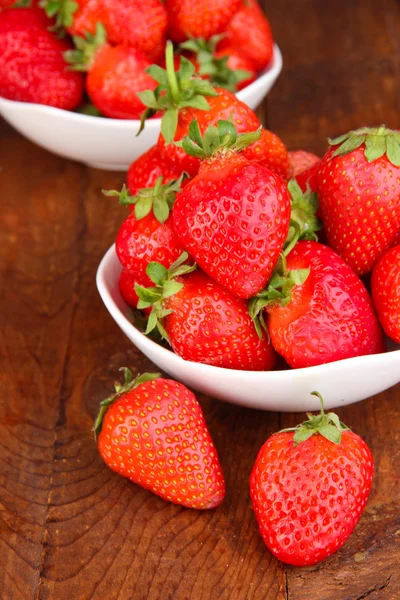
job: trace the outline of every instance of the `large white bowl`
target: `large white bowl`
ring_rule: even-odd
[[[152,119],[147,122],[144,131],[136,138],[140,123],[138,120],[123,120],[94,117],[37,104],[12,101],[0,97],[0,113],[13,127],[30,140],[48,150],[63,157],[81,162],[96,168],[126,171],[133,160],[155,144],[160,130],[160,119]],[[282,68],[282,56],[279,49],[275,44],[272,64],[254,82],[238,92],[237,96],[254,110],[272,87]]]
[[[111,315],[122,330],[138,349],[162,370],[189,386],[214,397],[236,404],[259,409],[279,411],[300,411],[319,410],[319,400],[309,394],[316,389],[323,395],[327,409],[354,403],[378,393],[400,382],[400,346],[393,346],[393,350],[386,353],[352,358],[318,366],[294,370],[259,372],[231,370],[183,360],[171,351],[159,345],[141,333],[130,321],[130,310],[120,296],[118,283],[121,267],[115,251],[115,246],[112,246],[105,255],[99,266],[97,274],[97,287],[104,303]]]

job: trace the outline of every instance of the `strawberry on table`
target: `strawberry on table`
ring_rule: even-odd
[[[228,24],[232,17],[239,8],[241,0],[164,0],[168,15],[170,37],[175,42],[181,42],[189,38],[193,38],[202,37],[207,39],[214,35],[225,31]]]
[[[260,131],[238,136],[233,123],[219,120],[218,127],[210,126],[202,138],[198,124],[195,120],[190,127],[190,136],[183,139],[183,149],[202,160],[199,172],[177,196],[173,210],[173,222],[176,233],[182,245],[207,274],[240,298],[247,299],[259,292],[267,283],[278,260],[288,233],[291,207],[289,194],[285,183],[262,164],[247,160],[243,153],[237,152],[258,139]]]
[[[201,408],[194,394],[183,385],[173,380],[161,378],[159,374],[145,373],[133,379],[130,369],[125,369],[125,384],[116,384],[116,393],[102,402],[99,414],[94,425],[99,451],[105,463],[113,470],[167,501],[195,509],[213,509],[221,503],[225,494],[225,483],[218,456]]]
[[[275,353],[264,331],[259,336],[249,314],[247,304],[233,295],[199,270],[193,273],[195,266],[184,264],[188,255],[184,253],[168,270],[158,263],[152,263],[148,266],[147,273],[156,286],[147,289],[136,285],[136,291],[140,299],[138,309],[153,308],[148,320],[146,334],[157,328],[159,332],[170,344],[175,352],[184,359],[230,369],[251,370],[269,370],[275,366]]]
[[[262,538],[273,555],[284,563],[299,566],[306,566],[316,564],[336,552],[346,541],[359,521],[368,499],[373,479],[374,467],[372,454],[364,440],[345,426],[334,413],[324,414],[323,406],[320,415],[308,415],[308,420],[295,428],[282,431],[271,436],[262,447],[257,456],[250,478],[250,495]]]
[[[370,272],[382,253],[392,245],[400,228],[400,132],[382,127],[376,128],[362,128],[331,140],[332,147],[323,158],[318,171],[318,191],[321,214],[325,226],[328,244],[344,258],[357,274],[361,275]]]
[[[400,245],[396,245],[384,253],[378,261],[372,272],[371,283],[371,290],[373,302],[381,324],[385,332],[391,339],[400,344]]]
[[[276,272],[265,290],[252,300],[250,313],[255,317],[264,307],[267,314],[267,325],[272,344],[276,350],[292,368],[308,367],[352,357],[383,352],[385,350],[382,333],[372,305],[371,299],[363,283],[346,262],[330,248],[314,241],[299,241],[289,253],[282,273]]]
[[[265,16],[256,0],[241,0],[240,7],[235,13],[226,30],[224,40],[220,46],[233,46],[239,48],[253,63],[258,72],[268,66],[271,61],[273,54],[273,38],[271,28],[269,22]]]
[[[0,13],[0,96],[13,100],[27,102],[43,104],[72,111],[81,103],[83,94],[84,82],[82,74],[71,72],[62,54],[73,47],[67,40],[59,39],[47,29],[46,15],[41,16],[38,8],[18,8],[6,10]]]

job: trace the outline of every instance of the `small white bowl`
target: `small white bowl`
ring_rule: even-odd
[[[281,411],[319,411],[319,399],[309,394],[316,389],[324,398],[326,409],[347,405],[374,395],[400,382],[400,346],[393,345],[393,350],[386,353],[352,358],[318,366],[293,370],[270,371],[260,372],[232,370],[184,360],[173,352],[159,345],[141,333],[132,323],[129,316],[131,311],[121,298],[118,283],[121,267],[115,251],[115,246],[111,246],[100,263],[97,273],[97,286],[101,297],[108,311],[125,334],[154,364],[174,378],[193,388],[209,395],[231,403],[264,410]]]
[[[147,121],[145,129],[136,137],[140,124],[139,120],[120,120],[91,116],[37,104],[12,101],[0,97],[0,113],[4,119],[23,135],[40,146],[54,153],[69,159],[82,162],[92,167],[110,170],[126,171],[132,161],[156,143],[160,130],[160,119],[151,119]],[[282,68],[282,54],[275,44],[272,63],[254,82],[238,92],[237,96],[254,110],[272,87]]]

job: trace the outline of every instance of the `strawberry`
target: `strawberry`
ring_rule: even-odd
[[[102,0],[40,0],[40,5],[48,16],[55,19],[55,28],[63,33],[66,30],[71,36],[85,36],[89,33],[94,35],[96,31],[96,27],[97,23],[103,23],[105,19],[105,13]]]
[[[132,272],[125,269],[124,268],[121,272],[119,279],[119,288],[121,295],[123,299],[127,304],[133,308],[137,308],[137,306],[139,299],[137,295],[135,290],[135,286],[138,282],[136,278]]]
[[[136,196],[142,188],[152,188],[156,183],[160,176],[163,178],[164,183],[168,183],[179,178],[180,174],[173,171],[165,162],[156,144],[140,156],[130,165],[127,175],[127,186],[131,196]],[[134,205],[130,205],[132,209]]]
[[[216,35],[207,40],[200,38],[194,38],[182,43],[179,48],[185,52],[185,56],[196,66],[196,72],[202,77],[209,79],[213,85],[235,92],[247,86],[256,79],[256,70],[251,60],[247,57],[238,49],[232,46],[228,46],[221,49],[217,49],[218,44],[224,35]]]
[[[70,62],[73,69],[88,71],[86,86],[89,97],[95,106],[106,116],[119,119],[139,119],[144,109],[143,104],[137,92],[156,87],[156,83],[145,71],[150,65],[148,59],[136,49],[127,46],[119,45],[113,47],[106,43],[106,34],[103,26],[98,22],[95,35],[88,34],[85,39],[75,35],[74,40],[77,49],[65,53],[66,60]]]
[[[272,435],[259,451],[250,476],[250,495],[261,535],[271,553],[282,562],[297,566],[304,566],[316,564],[336,552],[346,541],[359,521],[370,494],[374,471],[373,456],[364,440],[345,426],[334,413],[325,414],[322,406],[321,414],[317,415],[308,414],[308,420],[293,429],[288,429]],[[316,391],[311,393],[320,397]]]
[[[132,277],[145,285],[151,285],[151,281],[146,274],[147,265],[151,262],[156,260],[168,268],[180,255],[183,249],[179,240],[176,235],[172,225],[172,218],[170,211],[176,194],[180,188],[181,180],[173,181],[168,184],[163,185],[161,176],[153,188],[147,188],[140,190],[136,196],[131,196],[125,186],[120,192],[114,191],[103,191],[106,195],[119,197],[120,203],[131,206],[133,211],[122,224],[118,232],[116,240],[116,252],[123,267],[132,273]]]
[[[241,0],[241,5],[238,11],[234,15],[225,31],[225,37],[221,45],[232,46],[240,49],[253,63],[257,72],[268,66],[271,61],[273,54],[273,40],[271,28],[269,22],[265,16],[256,0]]]
[[[287,256],[286,268],[282,274],[276,273],[271,280],[269,287],[252,300],[250,310],[253,317],[265,306],[267,313],[267,325],[272,344],[276,350],[292,368],[299,368],[322,364],[356,356],[378,353],[385,351],[382,333],[369,296],[365,286],[348,264],[330,248],[314,241],[299,241]]]
[[[0,95],[11,100],[43,104],[68,110],[74,110],[82,101],[84,82],[82,74],[69,71],[62,54],[72,47],[68,41],[58,39],[52,32],[48,31],[46,19],[41,16],[38,8],[19,8],[6,10],[0,14]]]
[[[393,244],[400,227],[400,132],[381,127],[376,129],[362,128],[330,141],[332,147],[323,158],[318,171],[318,192],[322,219],[325,225],[328,244],[341,255],[357,274],[361,275],[370,272],[382,253]]]
[[[182,245],[207,274],[240,298],[249,298],[261,290],[269,279],[282,250],[288,232],[291,207],[289,193],[283,181],[263,165],[246,159],[243,155],[236,152],[258,139],[260,131],[238,136],[232,122],[218,121],[218,128],[210,126],[202,139],[198,123],[194,120],[190,129],[190,137],[184,137],[183,147],[186,151],[202,159],[199,172],[177,196],[173,209],[173,223],[176,234]]]
[[[209,509],[217,507],[223,500],[225,493],[225,483],[217,452],[210,434],[201,408],[194,394],[182,384],[172,380],[161,378],[158,374],[146,373],[133,379],[130,369],[125,369],[125,384],[115,384],[116,393],[102,402],[100,411],[94,425],[99,451],[105,463],[113,470],[167,501],[195,509]]]
[[[165,5],[168,13],[169,25],[169,32],[171,39],[175,42],[181,42],[189,38],[194,38],[201,37],[207,39],[216,34],[224,32],[230,20],[240,6],[240,0],[165,0]]]
[[[255,142],[243,151],[243,154],[247,159],[256,161],[265,166],[284,180],[288,180],[290,176],[290,166],[288,152],[282,140],[275,134],[265,129],[262,129],[260,139]]]
[[[296,151],[288,151],[290,166],[291,164],[291,175],[295,178],[315,165],[320,162],[320,158],[314,154],[307,151],[301,150]]]
[[[147,269],[147,274],[156,285],[147,289],[136,285],[136,291],[140,299],[138,309],[147,309],[152,305],[152,311],[149,317],[146,334],[151,333],[156,327],[159,332],[170,344],[175,352],[184,359],[230,369],[251,370],[271,370],[275,363],[275,352],[262,331],[259,336],[248,312],[247,304],[233,295],[200,271],[192,272],[195,267],[182,263],[187,260],[187,254],[183,253],[179,259],[167,270],[158,263],[150,263]]]
[[[148,108],[142,116],[142,128],[146,118],[155,114],[159,111],[163,112],[161,128],[161,134],[158,141],[158,145],[166,163],[175,171],[180,173],[184,171],[191,176],[196,174],[200,164],[198,158],[188,155],[172,141],[179,141],[188,133],[190,124],[196,117],[202,134],[210,124],[216,124],[218,120],[231,118],[236,127],[238,132],[246,132],[255,130],[259,125],[258,119],[254,112],[231,92],[223,89],[214,89],[209,82],[194,76],[195,67],[189,60],[181,55],[181,65],[178,72],[174,72],[174,60],[172,44],[168,43],[166,49],[166,72],[157,66],[153,66],[148,69],[149,74],[160,83],[155,91],[145,92],[140,94],[141,99]]]
[[[371,288],[372,298],[381,324],[385,332],[391,339],[400,344],[400,244],[386,251],[377,262],[373,270],[371,280]]]

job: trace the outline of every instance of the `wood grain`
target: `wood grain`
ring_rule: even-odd
[[[395,600],[400,598],[399,441],[398,413],[400,386],[340,411],[340,417],[369,442],[377,465],[372,495],[356,531],[338,553],[320,565],[304,569],[287,568],[271,557],[259,536],[248,493],[248,476],[260,445],[274,430],[298,422],[298,416],[254,411],[228,405],[199,394],[221,460],[227,483],[227,497],[220,509],[201,513],[171,505],[110,472],[100,459],[90,429],[99,401],[109,393],[120,366],[130,366],[137,372],[155,368],[126,340],[103,306],[95,286],[95,271],[102,256],[111,243],[126,212],[101,194],[101,189],[121,186],[124,175],[94,170],[52,155],[18,136],[9,126],[0,125],[0,509],[0,600],[310,600]],[[285,0],[264,3],[284,58],[284,71],[259,113],[292,149],[303,148],[323,153],[326,138],[362,124],[398,125],[400,90],[399,47],[400,15],[397,2],[351,1]]]

